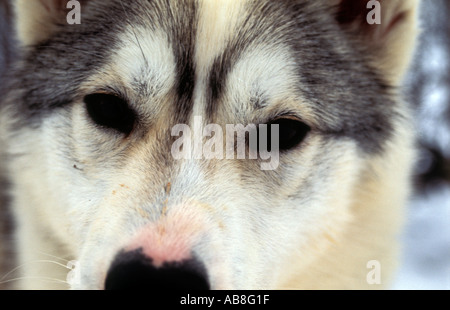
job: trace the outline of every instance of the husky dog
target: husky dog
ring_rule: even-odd
[[[410,187],[411,166],[414,159],[412,126],[408,107],[401,99],[400,83],[412,56],[417,32],[417,0],[279,0],[208,1],[204,0],[75,1],[81,6],[80,23],[68,24],[67,0],[15,0],[16,31],[20,49],[18,60],[9,74],[1,112],[1,146],[4,170],[9,183],[10,208],[14,219],[18,269],[9,275],[16,287],[27,289],[71,288],[76,289],[161,288],[212,289],[349,289],[380,288],[388,286],[398,253],[397,237]],[[170,151],[177,138],[170,133],[178,123],[191,126],[195,117],[201,117],[204,125],[251,124],[279,125],[279,164],[276,169],[262,170],[261,159],[175,159]],[[373,14],[380,14],[380,24],[371,20]]]

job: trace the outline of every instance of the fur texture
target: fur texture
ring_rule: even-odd
[[[412,54],[417,29],[415,0],[382,0],[382,25],[367,25],[367,8],[357,0],[315,1],[189,1],[83,1],[81,25],[66,25],[62,1],[44,0],[30,2],[18,0],[16,4],[18,37],[22,46],[20,59],[12,72],[1,114],[2,137],[7,148],[7,175],[11,183],[12,209],[15,215],[18,259],[25,279],[17,283],[19,288],[62,288],[67,284],[46,282],[41,279],[66,279],[67,270],[51,264],[38,264],[52,255],[80,262],[72,288],[103,289],[107,270],[117,254],[124,249],[144,248],[144,252],[163,261],[180,259],[190,253],[204,265],[211,289],[339,289],[380,288],[388,284],[398,249],[396,237],[403,218],[403,207],[409,194],[410,172],[413,156],[413,136],[408,107],[401,99],[399,86]],[[175,160],[171,155],[171,128],[177,124],[192,124],[194,116],[202,116],[206,124],[263,124],[287,115],[299,119],[312,129],[299,147],[281,153],[279,169],[261,172],[258,160]],[[138,122],[129,136],[97,126],[88,115],[82,98],[96,92],[108,92],[123,97],[138,115]],[[382,268],[382,285],[371,285],[366,282],[367,261],[378,260]]]

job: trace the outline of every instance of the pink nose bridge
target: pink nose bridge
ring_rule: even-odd
[[[206,230],[206,222],[204,217],[198,213],[192,212],[192,208],[187,208],[183,206],[171,208],[172,211],[162,215],[158,221],[149,224],[142,228],[131,241],[125,250],[130,251],[141,249],[144,255],[151,259],[154,266],[158,267],[167,262],[180,262],[190,259],[194,245],[198,243],[201,236]]]

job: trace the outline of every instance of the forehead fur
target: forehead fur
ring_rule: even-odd
[[[114,66],[124,79],[134,79],[135,84],[157,88],[145,78],[154,79],[169,89],[174,98],[173,102],[174,120],[185,123],[192,113],[206,112],[206,118],[213,121],[221,107],[232,104],[228,98],[238,98],[234,104],[241,104],[244,99],[261,106],[273,104],[281,99],[265,95],[283,92],[308,104],[308,114],[314,117],[317,129],[328,134],[346,136],[356,140],[365,151],[378,151],[388,136],[395,108],[388,86],[378,72],[369,65],[369,56],[342,32],[334,19],[330,6],[321,1],[173,1],[156,0],[126,2],[113,0],[108,2],[92,1],[87,4],[81,25],[63,25],[52,37],[28,49],[16,75],[14,88],[20,98],[22,115],[35,119],[55,108],[65,107],[84,94],[80,93],[80,85],[107,66]],[[124,51],[123,44],[127,41],[131,46],[134,42],[133,52],[127,61],[113,63],[118,51]],[[241,79],[243,88],[236,90]],[[245,84],[251,84],[246,91]]]

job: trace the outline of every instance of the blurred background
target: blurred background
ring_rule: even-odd
[[[405,82],[405,96],[414,108],[420,155],[416,164],[415,183],[415,192],[408,209],[407,220],[407,225],[402,235],[404,247],[404,251],[400,268],[394,285],[395,289],[450,289],[450,0],[422,0],[422,6],[420,11],[422,31],[415,61]]]
[[[415,62],[405,83],[405,96],[414,108],[420,151],[414,178],[415,190],[407,210],[407,223],[401,236],[403,245],[403,253],[398,271],[392,289],[450,289],[450,0],[422,0],[421,15],[422,32]],[[11,39],[11,9],[7,0],[0,0],[0,84],[2,74],[6,71],[14,55],[14,45]]]

